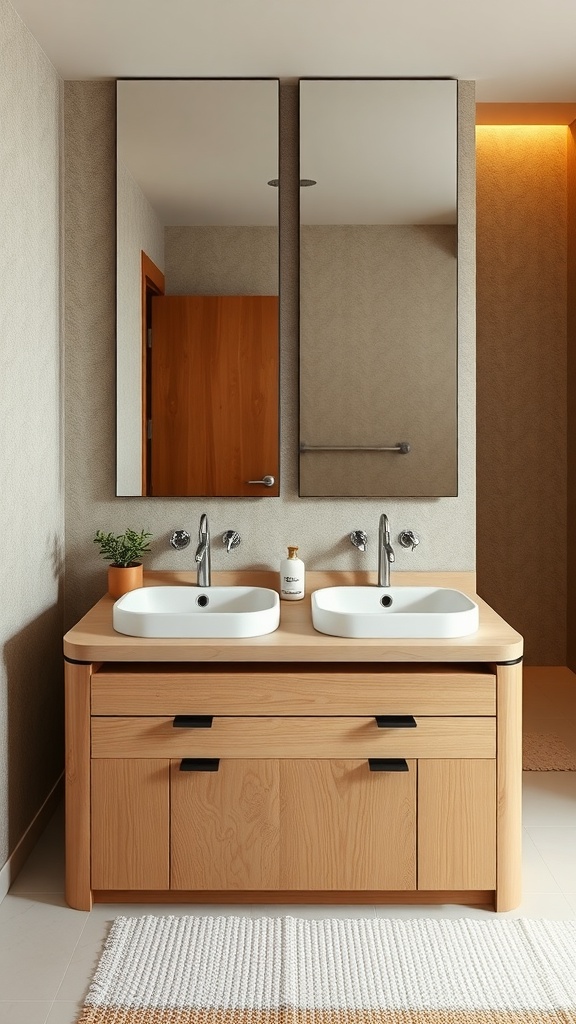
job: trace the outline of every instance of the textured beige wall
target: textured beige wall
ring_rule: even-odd
[[[477,131],[477,363],[478,385],[477,455],[478,524],[477,573],[479,593],[525,636],[528,664],[566,664],[566,419],[567,129],[563,127],[479,127]]]
[[[362,452],[307,452],[300,455],[300,494],[305,495],[348,495],[443,496],[457,494],[457,342],[456,331],[457,233],[454,225],[336,225],[302,225],[300,262],[301,274],[300,414],[301,440],[308,445],[375,446],[407,441],[411,446],[410,454]]]
[[[0,354],[0,408],[2,416],[2,439],[0,445],[0,534],[3,542],[0,563],[0,639],[4,653],[0,665],[0,869],[14,849],[61,773],[63,762],[62,635],[63,485],[61,468],[60,295],[60,158],[61,92],[57,74],[6,0],[0,0],[0,104],[2,128],[0,134],[0,255],[2,267]]]
[[[165,228],[166,278],[166,293],[174,295],[183,294],[227,295],[278,294],[278,229],[272,226],[169,226]]]
[[[121,341],[117,348],[117,432],[121,441],[117,449],[117,479],[123,486],[117,488],[118,492],[128,495],[140,495],[142,488],[142,399],[141,376],[142,348],[142,250],[146,253],[160,270],[164,271],[164,228],[143,192],[124,165],[117,161],[117,336]]]
[[[213,569],[277,566],[287,544],[296,543],[309,568],[375,568],[378,517],[381,511],[389,513],[394,539],[401,529],[412,528],[422,537],[415,554],[397,547],[397,569],[472,569],[475,557],[474,416],[474,83],[460,83],[459,312],[459,497],[444,499],[300,499],[297,494],[298,336],[298,97],[296,81],[282,81],[280,97],[281,136],[280,157],[282,175],[280,253],[281,309],[281,498],[227,499],[115,498],[114,387],[115,337],[115,165],[114,83],[74,82],[65,83],[66,147],[66,467],[66,561],[67,624],[74,622],[105,590],[105,568],[92,542],[95,529],[122,530],[128,525],[151,530],[155,537],[148,567],[177,568],[192,566],[192,552],[175,553],[167,542],[172,529],[183,527],[195,534],[201,512],[208,512],[214,541]],[[239,530],[243,545],[228,556],[218,538],[229,527]],[[348,534],[359,527],[369,533],[369,551],[363,555],[350,545]]]
[[[568,308],[567,331],[568,354],[567,359],[568,399],[568,474],[567,585],[567,665],[576,672],[576,385],[576,185],[576,121],[569,126],[567,143],[568,147]]]

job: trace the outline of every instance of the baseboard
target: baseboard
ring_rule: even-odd
[[[62,773],[37,813],[3,866],[0,870],[0,903],[3,900],[24,864],[63,797],[63,790],[64,774]]]

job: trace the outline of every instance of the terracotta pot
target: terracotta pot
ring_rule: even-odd
[[[143,567],[142,563],[136,563],[127,567],[121,567],[110,564],[108,568],[108,593],[115,599],[117,599],[126,593],[143,586]]]

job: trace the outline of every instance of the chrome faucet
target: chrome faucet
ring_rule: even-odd
[[[195,561],[198,565],[197,574],[197,585],[201,587],[207,587],[211,585],[210,537],[207,515],[202,513],[200,520],[198,544],[195,556]]]
[[[395,554],[390,542],[390,534],[388,518],[386,514],[380,515],[379,528],[378,563],[378,587],[390,587],[390,564],[395,561]]]

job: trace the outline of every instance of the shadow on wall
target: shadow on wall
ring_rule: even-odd
[[[7,640],[4,645],[4,665],[6,701],[7,737],[5,754],[8,795],[7,856],[12,853],[63,771],[64,759],[64,700],[62,642],[62,601],[59,593],[58,601]]]

